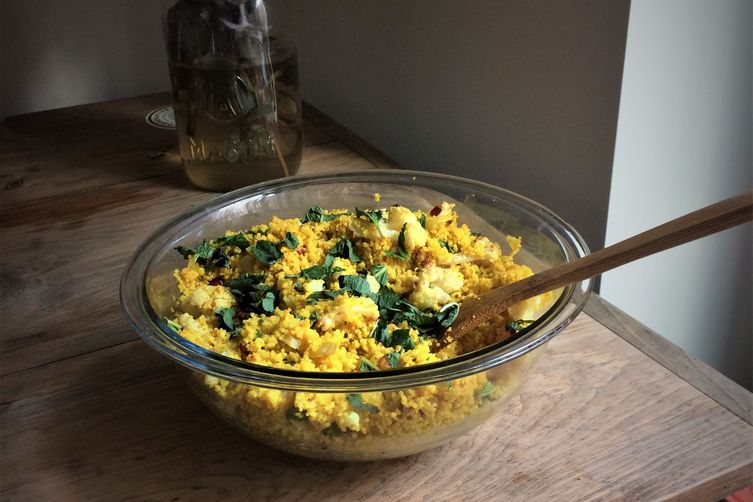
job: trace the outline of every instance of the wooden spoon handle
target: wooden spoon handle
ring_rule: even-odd
[[[753,219],[753,192],[748,192],[711,205],[651,229],[574,261],[548,269],[522,280],[490,291],[481,295],[479,300],[464,303],[450,333],[453,339],[479,324],[488,318],[521,301],[575,282],[589,278],[638,259],[746,222]]]

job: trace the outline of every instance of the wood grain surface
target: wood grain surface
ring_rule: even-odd
[[[595,296],[588,304],[590,315],[581,314],[566,332],[554,339],[521,393],[478,430],[433,451],[403,459],[363,464],[326,463],[289,456],[248,440],[209,413],[188,391],[170,362],[139,341],[120,310],[117,288],[121,271],[132,251],[158,224],[215,195],[194,189],[184,178],[174,152],[174,132],[151,128],[143,122],[147,112],[168,102],[164,94],[8,118],[0,124],[0,492],[0,500],[659,500],[716,500],[753,481],[753,427],[739,417],[750,410],[750,392],[730,386],[725,378],[668,343],[644,342],[640,325]],[[306,142],[302,173],[395,165],[392,161],[356,136],[311,107],[306,107]]]

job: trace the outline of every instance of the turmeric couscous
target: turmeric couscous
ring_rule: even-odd
[[[204,241],[193,248],[176,247],[188,263],[174,273],[180,293],[168,324],[187,340],[228,357],[267,366],[310,372],[368,372],[415,366],[448,359],[509,337],[548,303],[551,295],[543,295],[521,303],[457,341],[443,347],[436,338],[453,323],[463,301],[491,289],[532,275],[531,269],[512,260],[522,245],[519,238],[507,237],[507,253],[498,244],[458,223],[453,204],[443,203],[426,213],[395,205],[386,209],[325,210],[314,206],[300,219],[273,218],[271,222]],[[253,423],[254,435],[287,442],[306,441],[328,445],[383,435],[414,434],[450,424],[481,410],[488,402],[505,394],[486,372],[443,384],[394,391],[353,394],[293,392],[239,384],[209,376],[200,376],[204,392],[225,402],[223,415],[237,423]]]

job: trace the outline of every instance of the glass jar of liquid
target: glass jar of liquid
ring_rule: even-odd
[[[226,191],[274,178],[293,175],[299,170],[302,152],[302,122],[293,21],[290,6],[284,0],[172,0],[166,5],[163,16],[179,150],[187,176],[194,185],[207,190]]]

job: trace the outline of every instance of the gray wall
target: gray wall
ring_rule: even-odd
[[[300,52],[304,91],[309,100],[396,159],[405,167],[463,175],[515,190],[549,206],[578,227],[593,248],[603,245],[629,2],[592,0],[543,1],[359,0],[299,0]]]
[[[753,10],[750,0],[728,0],[713,2],[702,0],[632,0],[607,228],[607,241],[611,243],[708,204],[752,188],[752,78],[753,44],[751,33]],[[604,275],[600,294],[655,330],[750,388],[751,384],[753,277],[751,266],[753,235],[750,224],[656,255]]]

